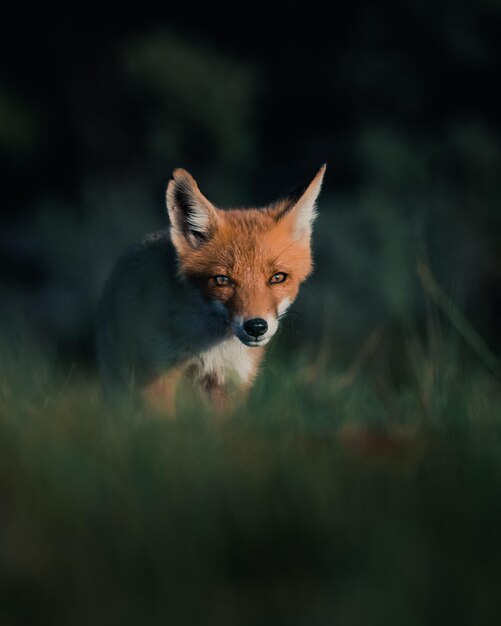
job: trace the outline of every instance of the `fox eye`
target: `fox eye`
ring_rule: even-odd
[[[285,281],[287,277],[287,274],[282,272],[277,272],[279,273],[276,273],[271,277],[269,282],[272,284],[276,284],[281,283]]]
[[[228,276],[222,275],[217,275],[213,277],[213,282],[218,286],[227,286],[230,284],[230,280]]]

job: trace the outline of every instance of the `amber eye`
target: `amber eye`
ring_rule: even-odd
[[[213,277],[213,279],[214,283],[218,286],[227,286],[230,284],[230,280],[228,276],[222,275],[218,275]]]
[[[285,281],[288,275],[282,272],[280,272],[275,274],[270,278],[270,283],[272,284],[276,284],[281,283]]]

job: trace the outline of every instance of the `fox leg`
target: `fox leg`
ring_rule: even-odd
[[[176,368],[166,373],[159,376],[142,389],[141,395],[147,407],[151,409],[154,413],[171,417],[175,417],[175,397],[177,385],[182,375],[182,368]]]

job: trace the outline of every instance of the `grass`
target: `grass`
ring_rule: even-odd
[[[43,354],[37,354],[29,344],[4,344],[0,388],[0,624],[102,624],[305,625],[501,624],[499,589],[501,572],[501,393],[499,383],[480,362],[474,366],[449,338],[433,329],[424,343],[413,336],[398,349],[397,369],[386,356],[389,339],[375,332],[349,364],[325,350],[293,356],[273,352],[247,406],[227,421],[199,410],[186,389],[180,393],[180,415],[173,421],[157,419],[132,406],[111,409],[102,404],[96,379],[75,366],[60,370]]]

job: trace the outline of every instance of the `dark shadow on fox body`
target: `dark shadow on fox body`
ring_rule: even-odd
[[[105,389],[118,387],[129,389],[144,385],[161,372],[176,365],[196,353],[213,347],[232,334],[227,320],[213,311],[198,290],[182,279],[177,270],[177,257],[167,229],[148,235],[141,243],[132,245],[121,255],[105,287],[97,318],[97,356]]]

